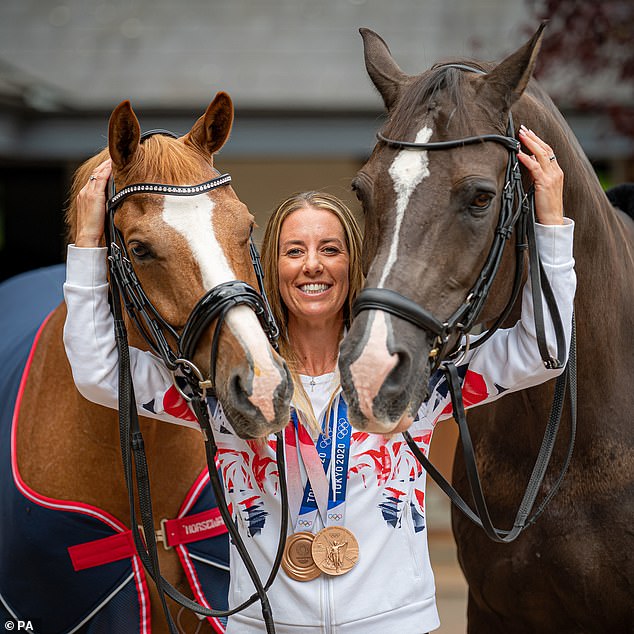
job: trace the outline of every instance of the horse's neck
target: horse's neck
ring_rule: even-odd
[[[551,106],[545,106],[548,121],[544,123],[544,110],[540,113],[536,108],[525,109],[523,119],[527,126],[539,131],[543,139],[556,149],[557,159],[564,172],[564,213],[575,221],[575,255],[578,284],[576,303],[578,310],[583,307],[596,313],[598,306],[618,306],[625,297],[634,297],[634,223],[622,213],[616,212],[609,202],[591,165],[571,130],[560,113]]]
[[[558,161],[564,172],[564,213],[575,221],[574,251],[577,288],[575,299],[579,395],[583,399],[578,438],[578,451],[585,445],[590,452],[595,443],[601,443],[605,437],[629,424],[629,419],[622,415],[634,406],[634,394],[629,385],[631,373],[634,367],[631,351],[634,328],[634,221],[612,208],[590,164],[570,129],[558,112],[553,114],[549,123],[544,123],[543,111],[539,117],[534,110],[525,112],[524,124],[534,129],[555,149]],[[529,391],[535,408],[552,386],[544,385]],[[581,420],[605,410],[607,402],[612,415],[603,416],[600,424],[595,420]]]

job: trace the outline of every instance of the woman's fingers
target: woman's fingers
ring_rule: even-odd
[[[104,232],[106,197],[106,186],[112,170],[110,158],[97,166],[79,193],[76,199],[77,213],[77,232],[75,238],[75,245],[81,247],[93,247],[101,245]]]
[[[520,134],[522,142],[532,153],[541,166],[545,166],[556,159],[555,155],[551,147],[541,139],[531,130],[522,125],[520,128]]]
[[[522,151],[518,152],[518,160],[528,169],[534,182],[536,211],[537,221],[542,224],[563,224],[563,172],[557,162],[556,157],[551,147],[541,139],[533,132],[522,125],[519,132],[521,142],[533,155],[526,154]]]
[[[104,183],[108,179],[111,174],[112,169],[111,166],[111,160],[107,159],[99,165],[95,169],[89,178],[88,184],[92,184],[96,185]]]

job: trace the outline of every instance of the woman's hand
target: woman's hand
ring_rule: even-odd
[[[526,154],[522,151],[518,152],[518,159],[529,171],[534,182],[535,196],[535,210],[537,223],[548,225],[564,224],[563,205],[563,190],[564,174],[558,164],[552,148],[544,142],[533,132],[522,125],[519,131],[520,141],[533,155]]]
[[[75,241],[75,247],[97,247],[102,245],[105,225],[106,191],[107,183],[112,171],[110,158],[102,163],[96,168],[86,184],[80,191],[76,198],[77,216],[77,225]]]

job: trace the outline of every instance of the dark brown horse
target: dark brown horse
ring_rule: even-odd
[[[382,39],[371,31],[363,29],[366,67],[387,108],[388,120],[382,132],[388,138],[419,142],[446,141],[484,134],[505,134],[510,110],[517,126],[523,123],[551,145],[565,174],[564,213],[575,220],[575,253],[578,287],[575,304],[578,348],[578,430],[573,458],[562,487],[537,522],[510,545],[491,542],[480,529],[454,510],[453,525],[460,562],[469,585],[468,619],[470,632],[529,633],[634,632],[634,440],[632,373],[634,369],[634,222],[610,205],[592,168],[566,122],[546,94],[531,77],[541,37],[541,29],[526,45],[497,65],[451,60],[484,70],[486,75],[440,64],[418,76],[408,76],[399,69]],[[355,180],[366,215],[365,265],[368,287],[384,286],[406,296],[442,319],[450,315],[464,300],[489,251],[499,210],[508,150],[492,142],[438,151],[414,152],[409,165],[400,165],[398,177],[389,172],[399,151],[380,141]],[[357,316],[342,346],[340,365],[352,420],[365,429],[386,432],[417,410],[425,395],[434,336],[391,314],[386,339],[391,355],[388,359],[365,347],[371,310]],[[540,444],[553,395],[553,382],[506,396],[493,404],[472,410],[469,416],[480,472],[496,525],[509,529]],[[506,304],[515,268],[513,257],[505,257],[479,321],[490,324]],[[478,195],[481,182],[493,188],[495,212],[475,223],[466,209]],[[558,441],[541,495],[547,494],[565,457],[566,432]],[[453,483],[469,500],[463,463],[458,450]],[[398,249],[392,249],[396,230],[401,238]],[[375,377],[358,386],[357,376]]]
[[[3,519],[54,509],[56,501],[82,521],[103,520],[102,537],[113,529],[117,547],[128,549],[130,541],[122,541],[130,515],[121,462],[117,412],[86,401],[76,390],[62,340],[66,306],[56,308],[40,332],[20,394],[19,412],[14,418],[14,475],[26,501],[18,511],[3,511]],[[248,244],[254,218],[228,184],[205,193],[180,197],[147,193],[131,195],[116,212],[115,221],[146,295],[169,324],[180,334],[196,302],[216,285],[238,279],[258,288]],[[219,93],[187,135],[177,139],[162,135],[151,136],[141,143],[139,123],[128,102],[121,103],[111,115],[107,149],[86,162],[76,173],[68,216],[69,236],[72,243],[76,225],[75,197],[97,165],[110,154],[117,191],[132,183],[160,183],[189,187],[218,177],[212,158],[228,139],[233,119],[233,104],[226,93]],[[292,386],[285,364],[271,346],[254,313],[245,305],[229,310],[219,338],[215,380],[218,396],[241,437],[261,437],[286,425]],[[202,437],[192,422],[193,429],[142,418],[141,423],[150,470],[156,530],[163,528],[160,520],[178,518],[189,491],[198,485],[206,466]],[[197,581],[193,559],[177,548],[158,548],[162,574],[181,591],[191,594],[188,581]],[[152,633],[168,631],[153,584],[144,577],[137,558],[131,556],[137,591],[131,592],[140,605],[131,611],[141,615],[141,630],[149,632],[148,607],[141,596],[144,584],[150,586]],[[191,359],[209,378],[213,324],[201,336]],[[95,553],[86,570],[70,570],[69,553],[63,547],[60,562],[89,594]],[[35,553],[46,550],[46,543],[30,549],[36,579],[56,579],[51,570],[39,569]],[[174,607],[174,619],[190,632],[200,625],[194,614],[183,615]],[[128,324],[130,344],[143,349],[149,348],[132,324]],[[94,596],[94,612],[98,618],[107,597]],[[124,631],[116,621],[106,621],[100,631]],[[189,526],[190,531],[205,529],[211,520],[207,518]],[[106,558],[116,545],[110,541],[98,551]],[[130,613],[129,605],[119,604],[119,615]],[[70,605],[79,597],[61,592]],[[50,539],[43,525],[39,532],[43,540]],[[73,567],[82,559],[76,550]],[[51,623],[43,623],[44,631],[50,631]],[[34,612],[19,617],[43,616]],[[115,583],[121,589],[125,577]],[[17,580],[4,579],[9,586]],[[71,622],[63,627],[79,626]]]

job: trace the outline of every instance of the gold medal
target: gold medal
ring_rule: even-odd
[[[359,546],[354,534],[349,530],[341,526],[329,526],[318,532],[314,537],[311,548],[312,555],[315,565],[323,572],[329,575],[338,575],[345,574],[354,567],[359,558]]]
[[[309,532],[298,532],[287,537],[282,560],[281,565],[288,576],[293,579],[299,581],[309,581],[318,577],[321,573],[320,569],[315,565],[311,551],[311,546],[315,536]]]

